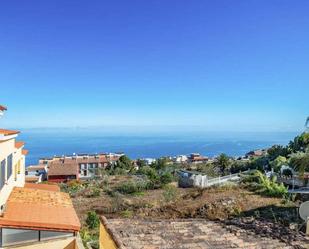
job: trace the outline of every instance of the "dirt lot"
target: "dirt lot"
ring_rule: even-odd
[[[235,186],[227,186],[219,188],[213,188],[204,190],[188,188],[189,189],[176,188],[172,200],[167,201],[164,194],[165,190],[161,189],[155,190],[150,190],[130,195],[124,195],[116,193],[115,195],[108,194],[104,191],[97,197],[86,197],[81,194],[73,197],[73,202],[78,214],[83,222],[86,214],[89,210],[93,210],[102,215],[118,218],[130,216],[131,217],[178,218],[186,218],[203,217],[214,220],[218,219],[221,220],[242,214],[251,215],[256,215],[263,214],[263,209],[267,208],[276,209],[283,207],[282,200],[278,198],[263,197],[255,194],[241,187]],[[108,179],[108,186],[112,188],[131,179],[127,176],[113,177]],[[273,218],[271,214],[269,218]]]
[[[91,183],[86,187],[79,191],[75,192],[72,196],[73,203],[82,223],[85,224],[85,219],[88,211],[93,211],[108,218],[127,218],[166,219],[189,218],[203,218],[216,221],[224,226],[233,233],[238,234],[244,233],[275,238],[295,248],[308,248],[302,245],[309,245],[309,241],[304,234],[298,231],[300,220],[299,220],[295,203],[285,201],[279,198],[275,198],[265,197],[254,193],[241,186],[231,185],[220,187],[216,187],[203,190],[191,188],[186,189],[178,188],[176,182],[163,189],[149,190],[132,194],[121,194],[114,189],[121,184],[133,180],[137,180],[127,176],[112,176],[99,183],[95,182]],[[96,197],[90,197],[86,194],[94,187],[98,189],[98,185],[100,190]],[[97,232],[93,231],[97,237]]]

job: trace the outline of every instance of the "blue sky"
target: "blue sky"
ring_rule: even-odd
[[[156,129],[167,127],[181,127],[185,129],[271,131],[301,130],[309,110],[309,2],[304,0],[295,1],[253,0],[220,1],[200,0],[178,0],[68,1],[57,0],[49,1],[12,1],[0,3],[0,103],[7,105],[9,109],[5,118],[1,119],[1,126],[19,127],[132,126],[150,126]]]

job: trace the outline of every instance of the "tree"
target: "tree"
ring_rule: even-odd
[[[298,171],[301,175],[305,172],[308,172],[309,170],[309,153],[299,152],[298,153],[292,154],[290,159],[289,162],[290,166],[296,171]]]
[[[220,154],[216,161],[216,165],[220,170],[220,171],[223,176],[226,172],[226,171],[230,169],[231,163],[230,159],[226,154],[222,153],[223,154]]]
[[[132,162],[129,157],[128,157],[125,155],[124,155],[120,157],[117,163],[117,167],[128,170],[132,170],[131,169],[133,165]]]
[[[275,145],[273,146],[267,150],[269,159],[272,161],[276,159],[276,158],[280,156],[287,157],[290,153],[290,151],[288,147],[285,147],[281,145]]]
[[[286,157],[280,156],[278,156],[272,163],[271,161],[271,165],[275,172],[279,172],[282,166],[287,164],[287,160]]]
[[[165,158],[159,158],[159,159],[152,163],[151,166],[155,168],[157,170],[165,170],[167,166],[167,159]]]
[[[136,163],[140,169],[141,168],[147,166],[146,162],[144,161],[146,160],[138,159],[137,159]]]
[[[309,133],[304,133],[299,136],[296,136],[293,141],[290,141],[289,146],[290,149],[295,153],[301,151],[305,152],[304,151],[309,147]]]

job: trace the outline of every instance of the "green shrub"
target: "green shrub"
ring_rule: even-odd
[[[120,215],[124,218],[132,218],[133,216],[133,211],[129,210],[125,210],[121,212]]]
[[[86,222],[87,226],[91,229],[95,229],[95,228],[99,227],[99,222],[100,224],[99,217],[98,215],[97,215],[95,211],[89,211],[87,214]]]
[[[143,181],[133,182],[135,181],[129,181],[124,183],[123,183],[116,188],[117,191],[123,194],[132,194],[136,193],[141,192],[147,189],[147,183]]]
[[[172,185],[168,185],[164,186],[164,192],[162,193],[164,200],[164,201],[168,203],[176,200],[178,195],[178,191],[176,187]]]
[[[87,195],[87,197],[99,197],[101,192],[101,189],[96,187],[92,187]]]
[[[272,197],[285,197],[287,194],[287,189],[282,183],[280,184],[279,185],[276,181],[276,177],[274,177],[270,179],[266,177],[263,173],[257,170],[252,172],[248,175],[243,177],[242,182],[247,184],[251,189],[259,193]]]
[[[162,185],[164,185],[168,184],[172,182],[174,178],[172,174],[169,172],[165,172],[161,175],[160,176],[160,181]]]

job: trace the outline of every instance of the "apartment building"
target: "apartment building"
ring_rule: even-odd
[[[17,141],[19,132],[5,129],[0,129],[0,231],[0,248],[37,249],[41,248],[52,249],[82,249],[83,246],[79,239],[78,233],[80,229],[80,223],[70,198],[68,194],[60,192],[59,186],[54,185],[25,183],[25,157],[29,151],[24,149],[24,142]],[[1,117],[7,109],[0,105]]]
[[[50,158],[43,158],[39,160],[39,165],[47,165],[47,169],[48,181],[53,182],[64,182],[75,179],[79,179],[83,180],[90,179],[96,176],[99,172],[99,168],[105,168],[116,163],[123,154],[121,153],[101,153],[97,154],[80,154],[61,156],[57,156]]]

